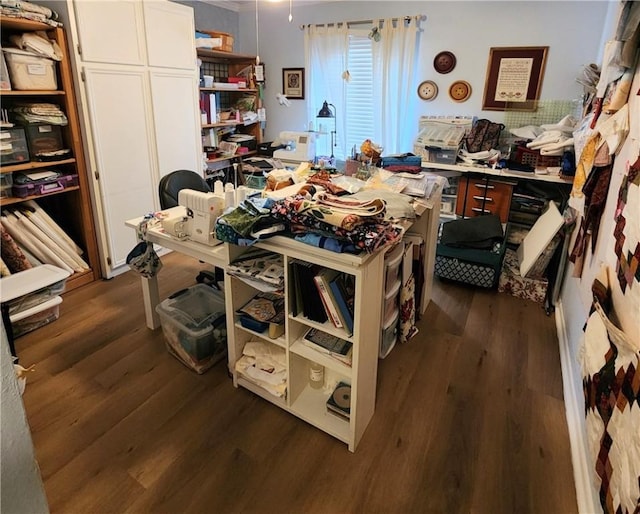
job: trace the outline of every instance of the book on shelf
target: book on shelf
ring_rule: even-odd
[[[319,267],[307,262],[295,260],[292,264],[297,270],[297,275],[299,283],[299,290],[302,302],[302,314],[309,319],[319,323],[323,323],[327,321],[328,317],[324,307],[318,290],[315,284],[314,277]]]
[[[347,383],[341,380],[337,385],[332,393],[326,401],[326,407],[328,412],[348,421],[350,420],[350,410],[351,386]]]
[[[307,346],[328,355],[337,360],[351,367],[352,362],[353,344],[349,341],[327,333],[315,328],[310,328],[303,337],[303,343]]]
[[[322,301],[328,317],[336,328],[343,328],[344,326],[337,303],[330,290],[330,283],[340,272],[327,268],[323,268],[314,277],[315,284],[318,289]]]
[[[353,309],[354,295],[352,287],[349,283],[350,277],[343,273],[338,273],[329,283],[329,288],[333,298],[338,308],[343,327],[349,335],[353,335],[354,321],[354,313]]]

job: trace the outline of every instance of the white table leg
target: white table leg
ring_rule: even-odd
[[[152,278],[141,277],[141,281],[145,313],[146,324],[149,329],[154,330],[160,326],[160,319],[155,309],[159,302],[159,293],[157,275]]]

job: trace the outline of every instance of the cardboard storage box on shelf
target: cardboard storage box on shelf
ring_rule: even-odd
[[[188,367],[199,373],[203,373],[226,355],[226,326],[225,303],[222,293],[216,291],[210,286],[203,284],[199,284],[178,292],[162,302],[155,308],[159,316],[167,348],[171,354]]]
[[[57,90],[57,79],[55,65],[55,61],[15,48],[2,48],[8,69],[12,87],[17,90]]]
[[[233,47],[234,39],[232,35],[227,33],[223,32],[208,30],[200,30],[198,31],[207,34],[213,38],[219,38],[222,40],[222,44],[216,50],[227,52],[233,52]]]

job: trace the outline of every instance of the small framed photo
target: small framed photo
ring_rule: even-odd
[[[304,68],[283,68],[283,94],[289,99],[304,99],[305,84],[304,83]]]

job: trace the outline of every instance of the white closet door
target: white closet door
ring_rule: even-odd
[[[198,94],[197,75],[192,72],[181,72],[169,70],[151,69],[150,75],[156,143],[158,155],[158,168],[160,177],[178,169],[189,169],[202,174],[201,155],[202,151],[200,137],[200,120],[198,102]]]
[[[142,10],[142,2],[122,0],[116,1],[89,1],[84,0],[73,2],[79,39],[79,45],[82,61],[88,62],[115,63],[137,65],[143,65],[146,61],[144,38],[144,24]]]
[[[143,3],[148,61],[149,66],[156,66],[172,68],[196,70],[196,59],[194,17],[193,8],[163,0],[148,0]]]
[[[84,67],[86,95],[92,135],[92,146],[96,168],[99,178],[95,184],[99,190],[102,228],[106,242],[108,255],[103,255],[103,259],[111,258],[106,263],[105,269],[113,269],[125,264],[128,252],[133,248],[135,241],[129,228],[125,227],[125,221],[153,211],[157,202],[155,149],[153,139],[152,121],[147,100],[150,95],[145,71],[126,67],[104,66]]]

